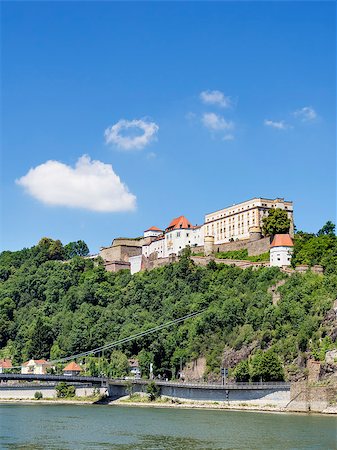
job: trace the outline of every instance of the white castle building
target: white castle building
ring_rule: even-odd
[[[275,208],[281,209],[287,211],[290,222],[290,234],[293,235],[293,202],[284,200],[283,198],[270,199],[262,198],[254,198],[211,213],[206,214],[204,226],[206,236],[213,236],[215,244],[223,243],[235,240],[249,239],[253,233],[261,233],[262,228],[263,218],[267,216],[270,209]]]
[[[215,245],[236,241],[259,240],[262,236],[263,218],[267,216],[270,209],[277,208],[285,210],[290,220],[290,235],[293,236],[293,203],[282,198],[271,199],[261,198],[255,198],[205,215],[205,219],[202,225],[193,226],[189,220],[183,215],[173,219],[169,225],[163,230],[155,226],[150,227],[144,231],[143,237],[136,240],[123,238],[115,239],[111,247],[102,248],[100,254],[107,263],[106,267],[110,266],[113,271],[125,268],[129,264],[132,273],[140,271],[142,267],[142,258],[152,258],[159,259],[181,254],[182,250],[188,246],[192,249],[198,247],[204,248],[206,254],[206,248],[210,242]],[[281,250],[282,257],[276,256],[271,265],[290,265],[290,260]],[[275,264],[281,262],[286,264]]]
[[[147,257],[154,253],[157,253],[158,257],[167,257],[173,254],[178,255],[182,250],[188,246],[193,247],[202,246],[204,241],[203,226],[194,226],[183,216],[173,219],[166,229],[163,231],[156,227],[152,227],[144,232],[144,237],[149,237],[153,238],[150,243],[142,245],[142,254]]]

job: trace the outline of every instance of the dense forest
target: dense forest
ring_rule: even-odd
[[[294,378],[303,372],[303,362],[309,356],[322,361],[326,351],[336,347],[336,332],[329,317],[333,303],[337,296],[337,241],[333,225],[328,223],[316,235],[298,231],[295,236],[295,248],[293,264],[322,264],[325,270],[324,276],[310,272],[288,276],[277,268],[243,269],[212,262],[206,267],[195,266],[189,256],[189,249],[184,252],[177,263],[132,275],[127,271],[107,273],[101,263],[83,258],[89,251],[83,240],[63,246],[60,241],[44,238],[34,247],[15,252],[6,251],[0,254],[0,357],[11,357],[16,365],[30,358],[54,359],[91,349],[205,308],[205,312],[197,317],[119,346],[110,354],[104,354],[106,368],[110,375],[120,375],[126,369],[126,357],[138,357],[144,374],[148,373],[149,362],[153,363],[155,375],[169,369],[168,376],[176,376],[180,365],[204,355],[207,363],[207,375],[210,379],[218,376],[221,366],[225,363],[237,380]],[[271,288],[279,283],[280,298],[273,302]],[[97,361],[91,359],[91,373],[97,372]],[[228,354],[237,355],[230,360]]]

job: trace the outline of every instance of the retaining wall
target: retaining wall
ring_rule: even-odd
[[[290,397],[290,401],[286,410],[300,412],[322,412],[331,404],[337,402],[337,387],[315,386],[310,385],[307,381],[304,381],[291,384]]]
[[[34,399],[34,394],[37,392],[41,392],[44,398],[56,398],[57,394],[55,388],[55,386],[42,384],[34,384],[34,386],[10,386],[3,384],[0,387],[0,399]],[[92,386],[85,386],[81,385],[76,387],[75,385],[76,391],[75,395],[78,397],[84,397],[93,395],[94,387]],[[107,389],[98,387],[95,392],[99,389],[100,394],[105,394],[107,391]]]
[[[225,387],[221,389],[201,388],[196,388],[180,385],[173,386],[171,385],[160,385],[161,395],[182,400],[218,402],[242,403],[261,405],[274,405],[280,407],[284,407],[290,402],[290,389],[235,389],[226,389]],[[113,398],[119,398],[128,394],[125,386],[119,385],[109,385],[109,396]],[[136,385],[133,385],[133,393],[146,393],[146,385]]]

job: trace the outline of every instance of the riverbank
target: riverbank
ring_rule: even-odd
[[[96,399],[80,398],[73,399],[69,398],[47,398],[36,400],[38,399],[27,399],[9,398],[1,399],[0,397],[0,404],[12,403],[19,404],[68,404],[79,405],[86,404],[91,405],[96,404],[99,400],[99,398]]]
[[[166,398],[160,398],[154,401],[150,401],[142,397],[135,399],[128,397],[124,397],[119,399],[110,401],[108,405],[140,407],[173,408],[198,409],[224,410],[243,411],[265,412],[286,413],[295,413],[308,414],[313,413],[318,414],[337,415],[337,405],[331,406],[322,411],[303,411],[289,410],[285,407],[280,407],[279,405],[267,404],[256,404],[221,402],[186,401]]]
[[[337,405],[331,406],[322,411],[301,411],[289,410],[285,407],[281,407],[277,405],[267,404],[252,404],[238,403],[216,402],[185,401],[174,399],[162,398],[152,401],[147,400],[145,397],[140,399],[134,399],[127,397],[123,397],[119,399],[110,400],[107,397],[106,401],[99,399],[101,398],[89,399],[84,397],[75,399],[67,398],[47,398],[38,400],[36,399],[20,399],[14,398],[0,399],[0,404],[14,403],[15,404],[29,404],[76,405],[99,405],[123,407],[163,408],[176,409],[193,409],[216,410],[248,411],[257,412],[296,414],[319,414],[337,416]]]

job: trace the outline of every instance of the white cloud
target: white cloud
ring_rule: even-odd
[[[226,108],[230,107],[232,103],[230,97],[226,97],[223,92],[216,90],[208,90],[200,93],[200,98],[203,103],[216,105],[221,107]]]
[[[212,131],[232,130],[234,127],[234,123],[231,121],[227,121],[221,116],[214,113],[204,113],[202,118],[202,122],[205,127]]]
[[[140,119],[130,121],[122,119],[115,124],[105,130],[105,140],[107,144],[112,143],[121,149],[126,150],[141,149],[148,145],[151,141],[155,139],[155,136],[159,129],[159,126],[155,123]],[[121,133],[126,131],[130,132],[128,136]],[[139,130],[142,134],[131,134]]]
[[[136,205],[136,197],[132,194],[114,171],[111,165],[98,161],[91,160],[89,156],[84,155],[78,159],[74,168],[58,161],[50,160],[34,168],[30,169],[28,173],[15,182],[24,188],[26,192],[36,199],[47,205],[72,207],[85,209],[93,211],[104,212],[131,211],[135,209]]]
[[[313,120],[317,118],[317,114],[315,110],[311,106],[307,106],[295,111],[293,114],[295,117],[299,118],[304,122],[308,122]]]
[[[267,126],[277,129],[281,130],[285,130],[289,128],[289,124],[288,126],[284,121],[274,121],[267,119],[264,120],[264,125]]]

